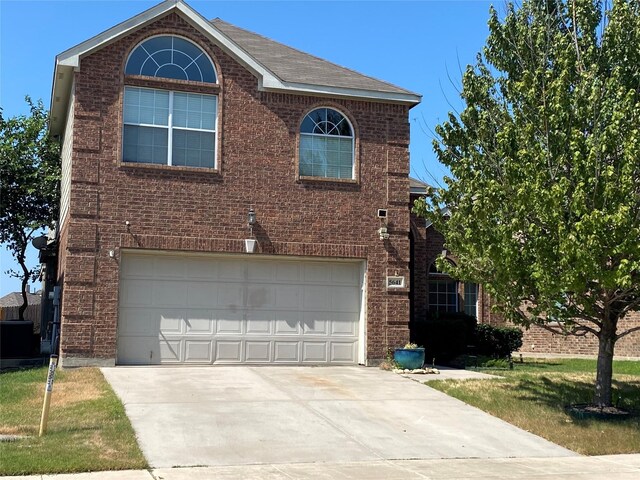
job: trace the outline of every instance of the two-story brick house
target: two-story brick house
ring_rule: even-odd
[[[59,283],[62,287],[60,347],[63,365],[112,364],[202,363],[367,364],[384,357],[387,348],[408,340],[409,302],[409,111],[422,98],[417,94],[330,63],[218,20],[208,21],[183,2],[172,0],[162,3],[56,56],[51,112],[51,132],[61,137],[63,165],[59,230]]]

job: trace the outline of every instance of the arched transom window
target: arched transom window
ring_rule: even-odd
[[[211,83],[217,83],[217,76],[212,62],[200,47],[185,39],[173,36],[158,36],[147,39],[137,46],[130,55],[125,68],[125,75],[141,75],[155,77]]]
[[[306,115],[302,122],[300,132],[299,173],[301,176],[342,179],[354,179],[354,138],[352,126],[344,115],[336,110],[329,108],[318,108]]]

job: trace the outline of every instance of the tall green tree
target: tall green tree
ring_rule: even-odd
[[[30,114],[5,119],[0,108],[0,243],[5,244],[12,253],[20,268],[8,270],[4,273],[21,279],[23,303],[19,310],[19,318],[23,321],[28,302],[26,291],[30,279],[36,280],[39,271],[38,265],[27,265],[26,251],[32,238],[45,227],[51,227],[58,217],[59,203],[60,161],[58,142],[48,135],[48,114],[41,101],[34,103],[28,96],[26,100],[30,108]]]
[[[475,63],[463,73],[461,95],[466,105],[459,115],[449,114],[448,120],[437,127],[434,147],[440,161],[452,171],[443,188],[435,189],[413,208],[430,219],[446,239],[446,247],[460,259],[457,265],[440,264],[453,275],[484,284],[503,317],[521,325],[537,324],[556,332],[581,336],[596,335],[599,344],[594,403],[603,407],[612,405],[612,363],[616,341],[640,328],[619,329],[621,319],[640,308],[640,8],[638,0],[615,0],[611,3],[592,0],[523,0],[521,5],[508,4],[502,17],[491,8],[487,44]],[[451,215],[441,214],[445,204]]]

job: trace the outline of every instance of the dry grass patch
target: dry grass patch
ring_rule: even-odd
[[[579,453],[589,455],[640,453],[640,375],[614,375],[614,401],[618,406],[632,412],[628,418],[618,419],[577,418],[566,412],[565,407],[572,404],[591,402],[595,374],[581,371],[569,372],[565,364],[555,373],[552,368],[533,371],[525,366],[519,372],[517,364],[514,371],[491,372],[505,377],[501,379],[453,381],[429,381],[428,385],[433,387],[519,427]]]
[[[26,435],[26,438],[11,442],[0,443],[0,475],[18,475],[146,468],[147,464],[137,444],[133,430],[120,402],[98,369],[88,368],[69,370],[58,370],[55,379],[47,434],[40,439],[38,434],[47,368],[0,373],[0,430],[3,434]]]

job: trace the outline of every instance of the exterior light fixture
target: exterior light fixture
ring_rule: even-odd
[[[248,225],[250,233],[253,238],[253,228],[256,223],[256,213],[254,209],[250,208],[248,212],[247,219]],[[244,239],[246,253],[254,253],[256,249],[257,240],[254,238]]]

